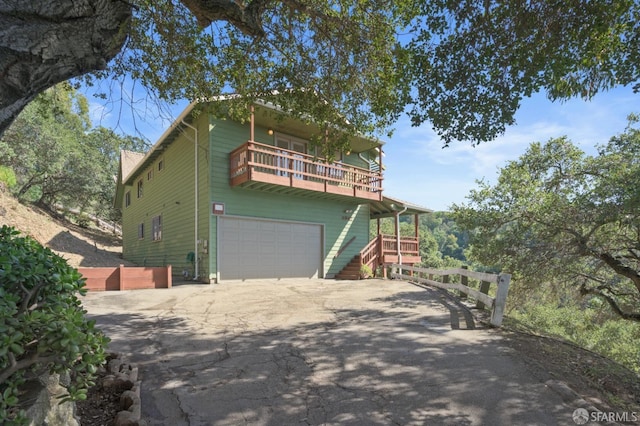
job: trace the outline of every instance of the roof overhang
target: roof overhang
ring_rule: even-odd
[[[161,156],[164,150],[168,146],[176,139],[185,128],[184,122],[189,123],[190,124],[193,120],[192,111],[201,103],[194,101],[187,106],[178,117],[160,137],[156,143],[152,147],[124,179],[126,179],[123,183],[126,185],[132,185],[134,179],[140,170],[143,170],[158,157]]]
[[[373,219],[388,217],[392,217],[397,214],[404,215],[411,215],[433,213],[433,210],[411,203],[391,197],[383,196],[382,201],[370,202],[370,218]]]
[[[194,110],[203,108],[210,103],[223,102],[233,99],[238,95],[226,95],[204,100],[197,100],[190,103],[162,135],[135,168],[125,178],[124,185],[132,185],[134,179],[140,171],[144,169],[158,157],[162,154],[165,148],[171,144],[186,128],[185,123],[191,124],[194,118],[192,114]],[[316,124],[292,117],[276,105],[270,102],[256,101],[254,105],[254,124],[284,133],[302,137],[318,134],[320,127]],[[350,138],[351,151],[355,153],[365,152],[375,148],[379,149],[383,145],[383,141],[357,135]],[[247,112],[248,121],[251,113]]]
[[[320,126],[315,123],[290,116],[278,106],[268,102],[261,102],[259,101],[254,104],[254,121],[256,125],[274,130],[274,131],[307,138],[314,134],[317,135],[322,132]],[[365,152],[375,148],[378,148],[384,144],[382,141],[361,135],[356,135],[349,138],[351,152],[356,153]]]

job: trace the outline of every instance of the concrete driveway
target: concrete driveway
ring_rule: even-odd
[[[163,290],[90,293],[82,299],[85,308],[112,340],[110,349],[122,353],[141,369],[143,418],[151,425],[439,425],[575,425],[571,417],[575,407],[564,405],[559,395],[546,387],[535,373],[501,343],[500,333],[473,322],[467,312],[438,290],[421,288],[406,282],[378,280],[352,281],[312,280],[265,280],[211,285],[185,285]]]

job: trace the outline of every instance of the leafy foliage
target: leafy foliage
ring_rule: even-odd
[[[407,48],[411,56],[411,62],[407,69],[412,91],[410,115],[415,125],[429,120],[446,145],[455,140],[486,141],[503,132],[506,125],[514,124],[514,115],[523,99],[544,88],[552,100],[577,96],[588,99],[598,92],[619,85],[633,84],[639,89],[640,59],[637,47],[640,34],[640,4],[634,0],[611,1],[555,1],[541,0],[524,2],[515,0],[499,1],[495,0],[479,1],[464,0],[456,2],[444,1],[423,1],[412,26]]]
[[[35,379],[44,372],[57,373],[70,372],[71,380],[66,387],[69,399],[84,399],[98,366],[105,361],[105,349],[108,339],[95,327],[94,322],[86,319],[77,294],[85,295],[84,282],[77,270],[69,266],[66,261],[29,237],[22,237],[12,228],[3,225],[0,232],[0,423],[19,422],[22,417],[21,387],[26,381]]]
[[[139,139],[119,136],[112,131],[101,127],[92,128],[88,113],[88,103],[86,98],[78,93],[68,84],[61,84],[40,94],[19,116],[0,141],[0,166],[9,167],[15,171],[17,183],[15,191],[22,200],[33,201],[48,207],[60,202],[67,206],[92,211],[106,217],[111,210],[114,188],[113,177],[117,172],[120,149],[143,150],[146,145]]]
[[[387,132],[405,111],[415,126],[429,122],[447,145],[454,140],[467,140],[476,143],[493,139],[512,123],[522,99],[544,89],[553,100],[579,96],[587,99],[598,92],[619,85],[639,84],[640,5],[634,0],[602,1],[488,1],[342,0],[211,2],[199,0],[136,0],[127,47],[100,77],[140,81],[161,100],[202,99],[234,94],[231,112],[237,118],[248,118],[248,105],[256,99],[271,102],[303,120],[322,124],[316,138],[327,154],[344,148],[345,134],[376,135]]]
[[[553,303],[543,303],[541,304],[528,304],[512,313],[513,317],[521,323],[534,330],[566,339],[580,346],[598,353],[616,361],[635,372],[640,374],[640,354],[637,343],[640,338],[640,324],[610,318],[600,310],[591,308],[585,309],[575,305],[559,306]]]
[[[17,180],[15,174],[11,168],[6,166],[0,166],[0,184],[4,184],[9,189],[13,188],[17,184]]]
[[[640,130],[633,127],[633,121],[624,133],[611,139],[608,144],[600,147],[598,155],[589,157],[565,138],[553,139],[545,144],[534,143],[522,157],[503,168],[495,186],[480,182],[480,188],[471,192],[468,205],[454,206],[456,222],[463,228],[473,230],[471,254],[474,260],[487,265],[498,265],[512,272],[522,288],[535,288],[545,283],[559,288],[568,284],[578,288],[583,296],[596,297],[606,302],[615,313],[625,319],[640,321],[640,242],[640,197],[637,190],[640,184]]]

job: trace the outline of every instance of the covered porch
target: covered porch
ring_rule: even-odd
[[[381,201],[369,202],[370,210],[370,219],[376,220],[377,228],[376,235],[342,271],[336,275],[336,279],[360,279],[361,268],[365,265],[375,272],[378,267],[382,266],[383,275],[386,279],[386,267],[392,264],[414,265],[421,263],[419,247],[419,215],[433,212],[432,210],[399,199],[383,196]],[[400,236],[400,216],[414,215],[414,236]],[[381,222],[382,218],[394,218],[394,235],[381,234]]]

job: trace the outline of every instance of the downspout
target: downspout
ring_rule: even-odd
[[[196,281],[199,276],[199,265],[198,242],[198,221],[199,217],[198,210],[199,203],[198,202],[199,189],[198,180],[198,132],[197,128],[189,124],[182,118],[181,123],[185,126],[194,130],[195,137],[194,144],[194,168],[195,172],[194,179],[195,194],[194,219],[194,275],[193,280]]]
[[[405,212],[408,208],[408,206],[406,206],[400,211],[396,211],[396,242],[397,246],[398,262],[401,266],[402,264],[402,256],[400,246],[400,223],[399,218],[401,214]]]

